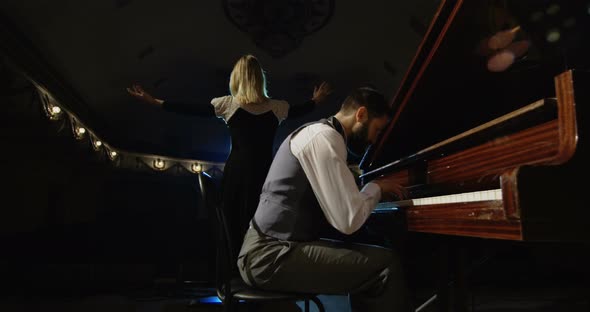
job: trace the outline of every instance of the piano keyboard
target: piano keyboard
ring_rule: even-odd
[[[489,190],[447,195],[438,196],[421,198],[417,198],[392,202],[387,202],[379,203],[375,210],[390,210],[401,207],[405,207],[429,205],[458,203],[497,200],[502,200],[502,189],[492,189],[494,190]]]

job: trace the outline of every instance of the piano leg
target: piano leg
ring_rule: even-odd
[[[451,250],[452,264],[454,267],[454,278],[451,285],[452,297],[451,304],[453,305],[451,310],[459,312],[468,312],[468,292],[469,288],[468,281],[468,273],[466,267],[467,261],[467,256],[465,247],[458,245],[454,245]]]
[[[435,295],[438,311],[467,312],[469,304],[468,295],[468,271],[466,268],[466,252],[465,248],[455,241],[443,242],[439,245],[438,251],[439,257],[439,265],[437,287],[437,294]],[[432,302],[431,298],[415,311],[419,312]]]
[[[440,312],[453,310],[450,309],[449,290],[449,280],[450,272],[449,268],[450,262],[450,248],[448,242],[443,242],[439,247],[439,268],[437,299],[437,305]]]

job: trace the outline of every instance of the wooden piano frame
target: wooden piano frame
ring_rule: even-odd
[[[441,185],[456,185],[463,189],[492,187],[492,185],[501,186],[503,199],[460,203],[424,205],[411,207],[406,210],[408,227],[410,231],[516,240],[524,240],[519,194],[519,171],[524,166],[560,165],[570,160],[576,150],[577,137],[576,112],[572,71],[567,71],[555,78],[557,100],[557,118],[512,134],[495,138],[485,143],[448,155],[441,156],[428,160],[423,173],[428,184]],[[522,115],[554,103],[551,99],[543,99],[418,152],[411,158],[419,158],[423,155],[434,154],[457,141],[501,125]],[[412,180],[416,180],[416,170],[410,167],[394,173],[388,177],[403,185],[413,185]],[[399,162],[387,165],[391,168],[404,165]],[[384,169],[380,168],[362,175],[366,176]]]
[[[501,188],[502,200],[414,206],[406,208],[408,231],[522,241],[535,240],[553,241],[568,240],[590,240],[589,224],[590,210],[585,208],[582,186],[573,180],[586,178],[582,174],[583,159],[587,154],[586,142],[578,142],[583,114],[584,106],[575,104],[589,101],[587,89],[590,81],[588,73],[570,69],[554,77],[555,98],[543,99],[404,158],[375,169],[371,167],[393,128],[413,94],[464,1],[443,0],[392,102],[397,109],[388,127],[372,151],[366,155],[369,171],[361,162],[361,168],[367,172],[359,176],[364,183],[378,177],[387,175],[402,185],[411,187],[418,184],[439,186],[449,190],[448,194]],[[478,145],[471,145],[466,149],[449,153],[447,147],[459,141],[511,121],[538,109],[553,111],[554,117],[543,122],[511,133],[492,137]]]

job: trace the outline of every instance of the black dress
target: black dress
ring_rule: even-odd
[[[230,131],[231,143],[231,150],[225,164],[221,187],[221,202],[231,230],[232,242],[237,257],[246,231],[258,205],[261,190],[273,158],[273,144],[277,129],[281,120],[288,116],[292,118],[303,115],[313,110],[315,103],[310,100],[302,105],[290,106],[284,101],[271,100],[263,105],[249,107],[258,107],[259,111],[253,112],[235,104],[230,97],[212,99],[212,106],[204,107],[200,105],[189,105],[177,102],[165,101],[163,107],[167,110],[182,113],[203,116],[216,116],[224,119]]]
[[[273,156],[273,142],[279,122],[276,116],[270,110],[257,116],[240,108],[227,123],[231,138],[231,151],[225,165],[222,184],[223,204],[224,210],[232,230],[232,241],[236,253],[238,253],[245,233],[258,205],[261,189],[271,164]]]

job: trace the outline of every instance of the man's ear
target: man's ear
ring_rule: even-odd
[[[368,119],[368,112],[366,107],[364,106],[360,106],[357,110],[355,116],[355,121],[363,123],[364,122]]]

